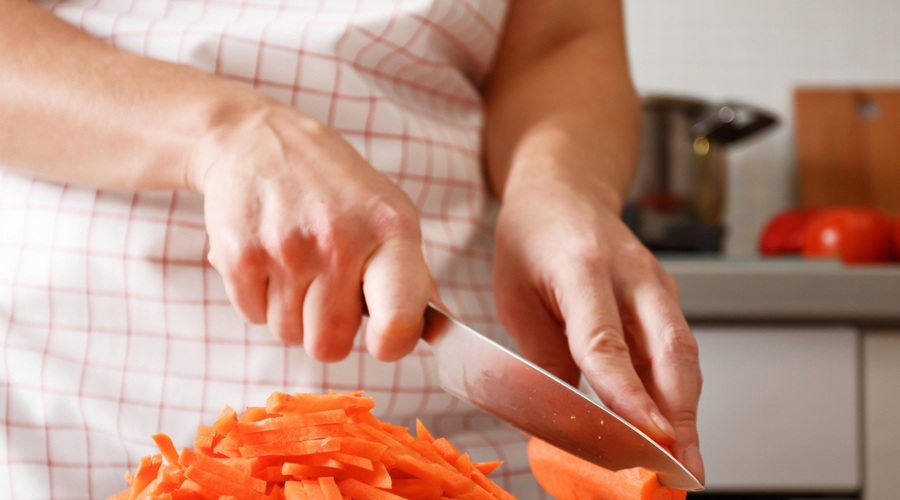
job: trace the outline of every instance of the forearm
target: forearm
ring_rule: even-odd
[[[485,143],[488,172],[493,188],[498,196],[504,197],[524,186],[540,185],[553,178],[565,180],[568,185],[594,189],[601,193],[607,206],[618,212],[628,191],[636,167],[639,131],[639,106],[629,76],[620,33],[599,33],[586,32],[557,42],[541,51],[532,50],[536,55],[501,59],[490,80],[487,95],[487,118],[485,130]],[[514,37],[506,43],[520,44]]]
[[[0,165],[53,180],[122,190],[191,188],[193,183],[188,173],[187,164],[196,144],[218,124],[252,103],[252,93],[213,76],[188,67],[150,59],[115,49],[24,0],[0,1],[0,68],[4,69],[0,83]]]

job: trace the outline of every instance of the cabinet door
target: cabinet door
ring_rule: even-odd
[[[707,489],[711,492],[854,492],[860,489],[859,333],[854,327],[694,326],[699,345],[704,382],[698,418],[701,446],[707,473]]]
[[[865,498],[870,500],[897,499],[897,480],[900,469],[900,330],[867,331],[864,338],[865,462],[865,481],[864,488]]]

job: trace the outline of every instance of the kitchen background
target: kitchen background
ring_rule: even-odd
[[[773,213],[796,203],[796,177],[792,124],[793,91],[796,86],[825,85],[900,86],[900,0],[625,0],[629,48],[633,78],[640,94],[661,93],[694,96],[715,101],[732,99],[761,107],[777,114],[782,123],[729,149],[724,223],[730,228],[724,240],[724,253],[731,255],[750,255],[756,253],[758,233]]]

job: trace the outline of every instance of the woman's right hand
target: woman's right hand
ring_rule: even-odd
[[[275,337],[287,344],[301,344],[314,359],[333,362],[349,354],[365,303],[370,317],[365,335],[368,351],[379,360],[395,360],[412,351],[422,332],[425,306],[435,290],[421,251],[421,237],[416,207],[399,187],[364,161],[336,132],[289,107],[267,99],[262,106],[238,113],[237,119],[227,119],[208,134],[193,154],[188,169],[188,183],[205,196],[205,216],[210,245],[209,260],[224,278],[227,294],[234,307],[249,322],[266,323]]]

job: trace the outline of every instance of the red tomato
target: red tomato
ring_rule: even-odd
[[[846,264],[887,262],[893,259],[894,229],[891,220],[883,213],[875,209],[860,207],[841,207],[823,211],[808,223],[804,240],[803,255],[812,258],[839,258]]]
[[[794,254],[798,255],[802,252],[806,228],[810,220],[820,213],[822,209],[794,209],[783,211],[772,217],[761,232],[759,243],[759,252],[765,256],[774,256]]]
[[[895,219],[894,228],[894,258],[900,262],[900,215]]]

